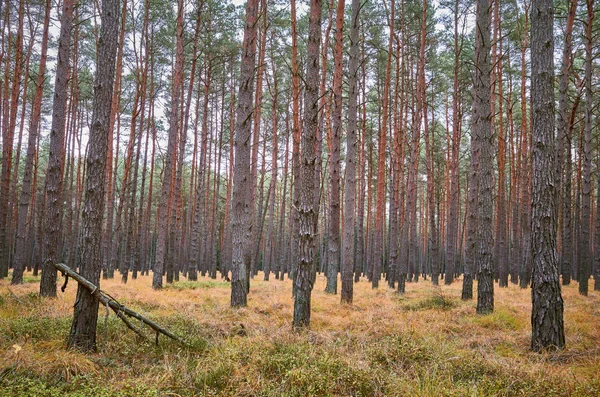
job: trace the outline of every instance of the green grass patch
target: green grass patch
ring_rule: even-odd
[[[256,361],[261,375],[266,379],[274,380],[264,390],[264,395],[271,396],[334,396],[341,395],[364,396],[372,396],[379,387],[377,377],[373,377],[366,368],[357,367],[355,363],[347,361],[343,356],[329,349],[314,345],[304,341],[293,343],[276,341],[272,345],[268,346]]]
[[[446,296],[442,294],[437,294],[426,298],[413,302],[403,304],[403,308],[410,311],[433,310],[439,310],[446,311],[456,307],[459,304],[455,300]]]
[[[78,376],[68,382],[51,378],[46,378],[32,377],[28,374],[18,372],[14,372],[4,377],[0,382],[0,397],[11,397],[15,396],[24,397],[87,397],[91,396],[100,397],[127,397],[131,396],[148,397],[156,397],[164,395],[159,389],[152,385],[145,385],[138,382],[128,381],[121,385],[99,384],[95,378],[84,376]]]
[[[478,315],[472,318],[474,323],[484,328],[492,330],[497,330],[512,331],[524,329],[524,324],[513,314],[503,308],[496,308],[493,313],[486,315]]]
[[[40,275],[36,276],[34,276],[30,274],[25,274],[23,277],[23,283],[38,283],[41,281],[41,277]]]
[[[66,337],[71,323],[70,318],[52,318],[36,316],[23,316],[25,317],[10,318],[0,321],[0,335],[8,339],[12,342],[16,341],[20,338],[27,338],[36,341],[44,341],[58,339]]]
[[[180,290],[194,290],[198,289],[219,288],[223,288],[231,286],[228,282],[224,281],[214,281],[210,280],[208,281],[181,281],[168,284],[164,287],[165,289]]]

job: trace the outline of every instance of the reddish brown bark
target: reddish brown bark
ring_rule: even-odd
[[[183,0],[178,0],[177,25],[176,59],[172,77],[171,108],[169,119],[169,134],[166,154],[165,158],[159,210],[159,216],[157,221],[158,229],[158,233],[156,249],[156,260],[153,271],[153,288],[158,289],[162,288],[162,279],[165,268],[167,238],[173,242],[174,226],[169,224],[169,216],[173,206],[174,186],[174,171],[179,131],[179,117],[181,109],[183,80],[183,65],[184,61],[183,36]],[[168,261],[166,266],[172,266],[172,262]]]
[[[65,152],[64,141],[66,117],[67,90],[71,40],[71,30],[73,19],[73,0],[64,0],[63,5],[56,72],[52,118],[52,125],[50,135],[50,150],[45,182],[46,203],[44,232],[42,238],[44,246],[44,257],[42,277],[40,285],[40,294],[43,296],[56,297],[56,270],[53,265],[60,260],[58,249],[62,215],[62,193],[63,169]]]
[[[41,42],[40,62],[39,62],[37,79],[31,114],[29,122],[29,130],[26,158],[18,209],[18,222],[15,256],[13,263],[14,269],[11,284],[21,284],[24,269],[29,263],[28,259],[32,257],[28,254],[27,242],[27,235],[31,227],[31,218],[28,214],[31,208],[32,215],[34,208],[30,204],[35,194],[35,185],[32,181],[33,177],[35,155],[41,116],[41,109],[45,77],[48,43],[48,36],[51,4],[50,0],[45,1],[44,25]]]
[[[561,250],[560,255],[562,279],[563,285],[569,285],[571,280],[571,266],[573,255],[571,209],[571,143],[567,133],[569,128],[568,102],[567,94],[572,65],[572,48],[573,32],[578,0],[569,0],[567,22],[565,30],[565,40],[563,49],[561,71],[559,86],[559,96],[557,124],[557,194],[559,199],[562,194],[562,207],[557,207],[562,213],[562,226],[560,230],[561,242]]]
[[[21,82],[23,70],[23,48],[24,2],[20,1],[18,9],[18,18],[17,33],[15,41],[15,56],[10,97],[10,105],[8,113],[8,123],[4,119],[2,138],[2,164],[0,178],[0,279],[8,276],[8,268],[10,247],[8,243],[8,225],[9,212],[13,210],[9,207],[9,203],[13,154],[14,136],[16,125],[18,107],[21,89]],[[5,78],[7,78],[10,67],[10,56],[7,59],[7,69]],[[5,104],[8,102],[5,97]],[[8,84],[8,78],[5,84]]]
[[[386,199],[385,192],[385,178],[387,138],[387,134],[389,110],[389,103],[393,49],[394,33],[395,11],[395,0],[391,0],[391,8],[389,20],[389,28],[388,53],[382,101],[382,120],[380,128],[378,147],[377,188],[377,200],[374,233],[374,259],[372,271],[372,288],[378,287],[384,254],[384,216]]]
[[[338,0],[336,12],[336,25],[334,59],[333,93],[334,97],[333,128],[332,133],[330,157],[329,161],[330,169],[330,191],[329,212],[330,218],[328,234],[328,248],[327,281],[325,292],[335,294],[337,293],[337,282],[340,263],[340,169],[340,149],[342,129],[342,97],[343,63],[344,14],[345,0]]]
[[[496,62],[496,87],[498,106],[498,113],[496,122],[498,139],[497,148],[498,185],[496,196],[496,222],[494,254],[496,267],[498,273],[499,283],[499,287],[508,287],[508,281],[508,227],[506,193],[506,144],[504,128],[504,103],[505,99],[503,93],[503,43],[502,32],[499,13],[499,1],[494,1],[494,23],[496,27],[497,35]]]

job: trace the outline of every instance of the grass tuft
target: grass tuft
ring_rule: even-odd
[[[454,308],[458,305],[456,300],[449,297],[441,293],[439,293],[432,296],[427,297],[424,299],[418,300],[414,302],[410,302],[403,305],[404,309],[412,311],[431,310],[441,310],[446,311]]]

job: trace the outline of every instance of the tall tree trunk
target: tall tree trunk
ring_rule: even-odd
[[[20,163],[23,133],[25,124],[25,119],[28,88],[30,79],[25,77],[22,88],[24,94],[20,113],[19,128],[15,158],[13,169],[13,173],[10,186],[9,205],[10,210],[8,214],[7,223],[12,229],[18,231],[18,216],[17,185],[20,168]],[[31,55],[35,41],[33,38],[37,33],[37,25],[35,30],[30,20],[29,29],[29,36],[30,38],[24,62],[25,66],[24,76],[29,76]],[[15,245],[16,236],[15,233],[10,233],[7,237],[6,243],[9,248],[8,252],[9,256],[9,266],[14,267],[14,257],[15,253],[13,249]],[[29,16],[30,10],[28,3],[26,12]],[[13,269],[13,277],[15,272]]]
[[[493,245],[492,236],[493,201],[494,174],[493,165],[493,156],[494,146],[491,122],[491,115],[490,98],[491,94],[490,75],[491,70],[490,55],[490,4],[488,0],[478,1],[477,8],[475,66],[476,64],[473,112],[473,134],[477,141],[478,159],[479,164],[477,198],[478,216],[476,230],[475,266],[477,271],[478,285],[478,291],[477,314],[486,314],[492,312],[494,308],[492,252]]]
[[[521,125],[523,166],[522,167],[525,171],[521,183],[521,213],[522,249],[523,255],[520,265],[520,288],[528,288],[531,278],[531,253],[530,249],[531,239],[531,223],[530,219],[531,199],[531,161],[529,149],[531,141],[531,135],[527,120],[532,115],[527,113],[527,100],[526,89],[527,85],[526,56],[526,51],[529,45],[528,40],[529,9],[531,8],[531,3],[524,2],[525,10],[523,30],[521,44]]]
[[[264,280],[268,282],[270,274],[273,269],[273,261],[277,258],[276,251],[277,245],[276,243],[277,237],[274,232],[275,226],[275,207],[277,184],[278,160],[279,151],[278,144],[278,119],[279,115],[278,108],[278,80],[276,67],[274,57],[271,55],[273,81],[273,85],[269,85],[269,89],[272,99],[272,154],[271,179],[269,189],[269,223],[266,237],[265,248],[265,253]]]
[[[600,171],[597,174],[597,182],[596,205],[595,225],[594,246],[594,255],[595,253],[594,262],[594,291],[600,291]],[[600,155],[597,161],[597,169],[600,169]]]
[[[494,249],[494,258],[499,279],[499,287],[508,287],[508,243],[507,239],[508,225],[506,191],[506,144],[504,126],[504,115],[503,110],[505,98],[503,92],[503,42],[500,15],[499,14],[499,1],[494,1],[494,22],[498,33],[496,59],[496,87],[498,102],[498,117],[497,126],[498,142],[497,149],[498,183],[496,214],[496,235]]]
[[[343,63],[344,19],[345,0],[338,0],[336,14],[336,25],[334,59],[333,93],[334,97],[333,131],[332,138],[332,145],[330,155],[330,204],[329,209],[330,217],[328,239],[328,249],[327,282],[325,292],[335,294],[337,293],[337,281],[340,264],[340,152],[340,145],[342,130],[342,99]]]
[[[258,161],[263,100],[263,79],[265,72],[265,63],[267,32],[268,25],[266,0],[260,0],[260,5],[259,14],[262,24],[261,29],[258,33],[257,43],[258,45],[258,62],[256,68],[256,85],[255,100],[253,114],[251,165],[251,185],[252,193],[247,193],[249,197],[250,201],[253,220],[253,228],[248,248],[251,262],[249,268],[246,269],[249,275],[246,287],[249,293],[249,284],[250,274],[252,279],[257,270],[259,256],[262,237],[262,223],[261,223],[263,208],[264,188],[264,173],[261,173],[261,184],[258,183]],[[264,165],[264,152],[262,161]]]
[[[21,90],[21,83],[23,68],[23,48],[24,2],[20,0],[18,10],[18,19],[17,32],[15,44],[15,57],[10,98],[10,108],[8,116],[8,125],[4,122],[2,134],[2,160],[0,188],[0,279],[8,276],[9,258],[10,250],[8,231],[12,226],[9,222],[9,213],[13,211],[10,205],[10,197],[11,175],[13,156],[14,133],[16,127],[19,98]],[[10,61],[10,58],[7,58],[7,78]],[[22,105],[25,106],[25,100]],[[10,47],[10,39],[8,44]]]
[[[183,0],[178,0],[177,29],[176,58],[172,81],[172,92],[171,111],[169,117],[169,132],[167,148],[165,159],[158,220],[158,234],[156,246],[156,260],[154,268],[153,279],[152,285],[154,289],[161,289],[165,267],[167,240],[172,241],[172,237],[175,225],[169,225],[170,216],[170,210],[172,210],[174,189],[174,171],[178,137],[179,115],[181,104],[183,77],[184,49],[183,46],[183,19],[184,7]],[[167,266],[173,266],[170,260]],[[168,249],[175,249],[172,246]]]
[[[365,249],[366,249],[364,228],[365,222],[364,216],[365,206],[366,186],[368,182],[365,178],[366,170],[366,153],[365,149],[366,139],[366,101],[362,100],[362,111],[360,141],[360,149],[358,159],[358,173],[359,191],[357,215],[356,244],[356,262],[354,270],[354,281],[358,282],[365,269]],[[363,33],[363,40],[361,40],[361,51],[362,97],[366,98],[366,68],[365,55],[364,32]]]
[[[386,271],[386,276],[389,288],[394,290],[396,283],[396,270],[400,265],[400,244],[401,228],[399,215],[401,206],[401,193],[400,191],[403,186],[402,180],[403,160],[401,153],[403,147],[402,143],[404,136],[401,126],[402,122],[402,112],[401,112],[403,96],[400,95],[401,58],[400,51],[400,43],[397,41],[395,48],[395,66],[394,89],[393,116],[393,124],[390,128],[393,133],[391,153],[391,164],[390,181],[391,191],[389,215],[388,252],[388,265]]]
[[[384,217],[386,198],[385,179],[387,136],[389,109],[389,96],[391,81],[394,33],[395,11],[395,0],[391,0],[391,9],[389,19],[389,27],[388,54],[386,64],[386,69],[382,103],[382,120],[380,128],[378,147],[377,190],[376,216],[375,217],[374,260],[372,268],[372,288],[378,288],[381,270],[381,266],[383,262],[385,249],[384,241],[385,229]]]
[[[569,117],[567,108],[568,104],[568,94],[569,82],[572,65],[572,51],[573,29],[577,8],[578,0],[568,0],[568,7],[567,24],[565,30],[565,40],[563,49],[561,71],[559,86],[559,95],[557,125],[557,134],[558,154],[556,182],[557,196],[563,195],[562,206],[562,227],[560,231],[562,244],[561,248],[560,261],[563,285],[569,285],[571,280],[571,264],[573,256],[572,237],[571,208],[571,147],[570,140],[567,135],[568,129],[568,121]],[[565,164],[565,171],[563,175],[563,161]],[[560,203],[559,199],[556,204]]]
[[[240,75],[240,84],[236,116],[235,141],[235,157],[233,181],[232,209],[232,280],[231,303],[232,307],[246,306],[248,277],[247,270],[250,265],[250,258],[248,248],[252,231],[252,208],[247,199],[251,186],[251,134],[253,107],[254,75],[256,58],[256,27],[258,16],[258,0],[248,0],[246,7],[246,16]]]
[[[427,33],[427,15],[428,1],[424,0],[423,5],[421,21],[419,51],[419,56],[417,64],[416,81],[417,88],[416,93],[416,110],[411,147],[411,153],[409,173],[409,182],[411,186],[409,190],[409,238],[409,281],[414,273],[414,282],[418,281],[420,265],[420,245],[418,235],[424,236],[426,233],[420,234],[418,230],[417,210],[418,196],[418,180],[420,160],[420,151],[421,129],[424,124],[423,120],[426,112],[425,52]],[[426,206],[422,205],[423,211],[424,213]],[[422,216],[421,221],[426,220]]]
[[[290,4],[291,10],[291,61],[292,83],[292,159],[293,197],[290,204],[294,208],[299,208],[300,202],[300,190],[301,166],[300,149],[302,132],[300,126],[300,78],[298,66],[298,57],[296,7],[296,0],[291,0]],[[291,233],[292,243],[291,256],[291,268],[289,274],[290,278],[295,279],[296,267],[298,260],[297,256],[298,252],[294,247],[300,243],[296,240],[299,233],[299,215],[297,211],[293,211],[293,215],[291,218]],[[295,294],[295,283],[292,290]]]
[[[140,121],[140,150],[141,148],[141,139],[142,131],[145,131],[144,157],[141,176],[140,196],[138,206],[136,241],[137,246],[133,255],[133,261],[132,278],[136,280],[138,271],[144,271],[145,267],[144,258],[144,249],[145,245],[143,240],[144,216],[145,189],[150,135],[151,118],[150,117],[152,110],[153,100],[151,99],[149,103],[148,118],[145,126],[144,111],[142,111],[142,117]],[[142,78],[142,88],[143,96],[142,103],[146,106],[147,87],[148,73],[151,66],[150,58],[150,50],[148,26],[149,22],[149,10],[147,0],[144,9],[144,20],[143,25],[142,40],[144,44],[144,52]]]
[[[100,37],[98,44],[97,71],[94,87],[93,111],[90,132],[90,143],[87,155],[87,159],[83,221],[83,234],[79,267],[81,275],[97,286],[100,282],[102,225],[104,209],[104,184],[106,176],[107,141],[111,110],[112,92],[114,87],[115,65],[119,24],[119,0],[102,0],[102,21]],[[98,301],[90,291],[78,284],[77,298],[74,309],[74,315],[68,342],[68,347],[88,351],[96,351],[96,328],[98,316]]]
[[[510,207],[508,211],[510,215],[509,250],[509,262],[510,282],[513,284],[518,284],[518,267],[522,257],[521,244],[520,246],[521,232],[519,222],[519,217],[520,183],[523,173],[521,167],[522,157],[520,154],[520,149],[522,141],[522,137],[516,135],[514,112],[514,107],[517,103],[513,99],[513,75],[509,74],[508,89],[509,87],[508,98],[507,122],[509,127],[509,135],[508,137],[510,145],[509,150],[510,163],[509,167],[510,171],[509,187]],[[509,46],[507,60],[507,68],[512,71],[511,63],[510,48]]]
[[[41,117],[41,109],[46,67],[51,4],[50,0],[46,0],[45,4],[44,23],[41,44],[41,50],[35,92],[29,124],[28,141],[26,158],[18,209],[18,222],[16,246],[13,264],[13,272],[11,284],[21,284],[23,281],[23,272],[26,266],[29,266],[30,260],[27,244],[27,235],[32,225],[27,220],[32,218],[28,215],[32,198],[35,194],[35,190],[32,189],[32,180],[34,169],[34,160]],[[31,211],[35,211],[32,206]]]
[[[457,264],[457,247],[460,212],[460,177],[459,162],[461,137],[459,111],[460,88],[459,84],[460,58],[462,51],[463,43],[462,36],[459,37],[458,25],[459,23],[459,1],[455,0],[454,9],[454,56],[453,79],[452,110],[452,154],[450,168],[450,195],[446,237],[446,265],[444,278],[444,282],[447,286],[452,283]]]
[[[279,224],[279,239],[277,249],[278,255],[274,255],[276,262],[277,260],[276,269],[276,276],[279,271],[279,279],[284,281],[284,275],[288,268],[286,265],[287,261],[286,260],[288,249],[287,249],[286,228],[286,222],[285,218],[287,203],[288,191],[287,187],[288,183],[289,155],[290,130],[289,125],[289,112],[286,115],[286,138],[283,174],[282,201],[280,209]]]
[[[306,84],[304,96],[304,117],[302,139],[302,159],[301,178],[295,181],[295,188],[300,190],[300,202],[297,208],[299,220],[299,224],[297,240],[298,245],[297,262],[297,272],[294,279],[295,291],[293,322],[293,328],[304,328],[310,326],[311,302],[311,294],[313,286],[314,258],[314,240],[316,236],[316,227],[318,215],[314,210],[315,195],[318,188],[315,184],[316,142],[318,124],[319,84],[319,52],[321,36],[321,0],[311,0],[309,15],[309,33],[307,45],[306,72],[305,78]]]
[[[109,124],[109,130],[107,156],[107,214],[106,227],[103,239],[103,278],[107,278],[112,277],[113,269],[113,256],[115,258],[116,242],[113,242],[114,233],[113,229],[115,220],[114,211],[114,202],[115,202],[117,174],[118,167],[116,165],[113,170],[113,141],[115,133],[115,123],[117,116],[120,121],[120,101],[122,74],[123,53],[125,33],[125,27],[127,8],[127,2],[123,0],[123,5],[121,13],[121,24],[119,36],[119,43],[117,51],[116,66],[116,75],[113,92],[112,107]],[[116,129],[116,145],[118,149],[120,139],[119,128]],[[118,164],[118,155],[119,151],[117,149],[114,160],[114,164]],[[148,9],[147,1],[144,8]],[[120,228],[118,221],[117,228]]]
[[[206,226],[204,223],[205,198],[206,192],[205,182],[206,176],[206,156],[208,141],[208,114],[209,96],[211,81],[212,60],[209,55],[205,69],[205,75],[203,87],[203,118],[201,130],[201,138],[200,161],[198,169],[198,178],[196,186],[196,195],[191,238],[190,264],[188,272],[190,280],[197,280],[198,261],[201,256],[201,250],[200,248],[203,244],[206,233]]]
[[[44,256],[42,276],[40,287],[40,296],[56,297],[56,282],[57,274],[54,266],[60,259],[58,249],[61,226],[62,208],[62,190],[64,155],[65,151],[64,142],[66,115],[67,90],[71,40],[71,29],[73,21],[73,0],[64,0],[61,18],[61,25],[55,81],[53,109],[52,114],[52,123],[50,135],[50,150],[45,182],[46,201],[44,230],[42,238],[44,246]]]
[[[582,202],[581,235],[579,241],[579,280],[579,293],[583,295],[587,296],[588,292],[588,283],[590,275],[592,262],[591,245],[592,238],[591,227],[591,204],[592,198],[591,175],[592,153],[591,154],[592,114],[593,101],[592,90],[592,26],[594,18],[594,0],[586,0],[587,10],[587,19],[585,27],[585,75],[584,79],[585,99],[585,131],[583,145]]]
[[[556,246],[557,235],[556,196],[554,189],[555,166],[554,111],[555,106],[553,85],[554,81],[553,4],[552,0],[533,0],[531,6],[532,31],[531,36],[531,91],[533,144],[532,149],[532,213],[531,224],[532,230],[531,247],[533,267],[532,288],[532,340],[531,347],[533,351],[541,351],[547,349],[562,349],[565,345],[563,310]]]
[[[224,247],[222,266],[221,272],[228,278],[228,273],[231,269],[232,255],[232,223],[230,219],[231,209],[231,200],[233,185],[234,148],[235,124],[233,121],[235,116],[235,105],[236,101],[235,92],[235,84],[232,70],[231,75],[230,99],[229,116],[230,121],[229,140],[229,152],[227,176],[227,185],[225,203],[225,212],[223,221],[225,230],[222,246]]]
[[[596,219],[594,241],[594,255],[595,253],[594,262],[594,291],[600,291],[600,172],[598,172],[596,183],[597,188],[596,193]],[[600,169],[600,155],[599,159],[596,163],[596,169]]]
[[[355,261],[355,240],[356,182],[357,142],[358,90],[359,50],[360,0],[352,0],[352,11],[350,35],[349,70],[349,77],[348,122],[346,142],[346,162],[344,192],[344,219],[341,279],[342,283],[341,296],[342,303],[353,303],[353,276]]]
[[[428,216],[429,224],[426,226],[429,228],[428,243],[429,261],[431,268],[431,276],[433,285],[438,285],[438,277],[440,262],[440,255],[438,229],[439,212],[436,218],[436,197],[435,150],[435,115],[432,107],[432,116],[433,124],[430,129],[428,123],[428,113],[427,106],[425,106],[424,113],[425,136],[426,144],[427,180],[427,196]],[[431,100],[433,104],[434,99],[432,96]],[[429,273],[425,270],[424,274]]]

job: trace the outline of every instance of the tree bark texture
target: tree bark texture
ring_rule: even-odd
[[[341,294],[341,302],[346,303],[353,303],[353,274],[355,266],[355,234],[356,224],[355,219],[356,197],[356,180],[357,144],[358,89],[359,49],[358,38],[360,22],[360,0],[352,0],[352,12],[350,33],[349,76],[348,123],[346,141],[346,163],[344,191],[344,223],[341,278],[342,283]]]
[[[44,257],[40,287],[40,296],[56,297],[56,270],[53,265],[59,261],[59,237],[61,233],[63,168],[65,154],[64,141],[66,117],[67,90],[71,41],[71,30],[73,22],[73,0],[65,0],[63,4],[54,89],[54,97],[52,115],[52,122],[50,134],[50,150],[46,175],[45,185],[46,201],[44,229],[43,233]]]
[[[86,164],[85,196],[82,218],[82,228],[81,251],[79,263],[80,274],[94,284],[99,286],[102,263],[101,251],[102,227],[105,204],[104,197],[105,191],[106,165],[110,118],[115,74],[115,61],[117,48],[119,24],[119,0],[103,0],[102,5],[100,38],[98,42],[98,50],[96,74],[94,89],[93,110]],[[96,351],[96,328],[98,316],[98,301],[89,290],[78,284],[74,315],[68,341],[68,347],[88,351]]]
[[[322,4],[321,0],[311,0],[309,14],[309,33],[307,45],[307,50],[304,101],[304,118],[302,138],[302,155],[300,179],[295,181],[295,188],[299,189],[300,201],[297,209],[298,213],[299,223],[297,242],[297,267],[294,282],[295,288],[293,322],[293,327],[296,329],[309,327],[311,310],[311,294],[313,286],[314,258],[314,242],[316,235],[317,214],[314,207],[316,190],[315,181],[316,150],[317,140],[319,93],[319,60],[321,33],[321,14]]]
[[[325,291],[333,294],[337,294],[337,281],[340,263],[340,149],[342,130],[342,112],[343,54],[344,28],[344,16],[345,0],[338,0],[336,15],[336,22],[333,87],[334,102],[333,125],[332,144],[330,156],[330,217],[328,239],[328,249],[327,282]]]
[[[579,269],[578,287],[580,294],[587,296],[588,292],[588,284],[591,271],[592,263],[591,243],[592,239],[591,226],[592,182],[591,178],[592,158],[591,148],[592,130],[592,108],[593,104],[592,87],[592,25],[594,17],[593,4],[594,6],[594,0],[586,0],[587,10],[587,22],[585,26],[585,74],[584,79],[585,101],[585,128],[583,144],[582,199],[581,217],[579,247],[579,259],[578,263]]]
[[[23,272],[28,263],[27,233],[32,226],[28,220],[33,218],[28,216],[32,196],[35,192],[32,189],[32,184],[34,168],[34,159],[36,152],[36,148],[38,137],[38,133],[41,117],[41,110],[46,67],[50,18],[51,4],[50,0],[46,0],[44,19],[44,24],[41,43],[41,49],[37,80],[29,125],[29,129],[27,150],[20,197],[18,209],[18,222],[15,255],[13,262],[13,272],[11,284],[21,284],[23,281]]]
[[[491,123],[491,112],[490,101],[491,89],[490,76],[491,72],[490,51],[490,1],[482,0],[477,3],[475,68],[475,79],[473,113],[473,135],[477,141],[479,170],[478,171],[477,201],[478,213],[476,231],[476,244],[474,265],[477,272],[478,286],[477,313],[482,314],[491,313],[494,308],[492,251],[493,247],[492,230],[494,182],[493,157],[494,147],[493,135]]]
[[[252,221],[253,209],[247,194],[252,194],[251,167],[251,135],[253,107],[253,94],[256,53],[256,45],[258,8],[259,0],[248,0],[246,7],[246,16],[240,75],[240,83],[236,116],[235,141],[235,155],[233,175],[232,214],[232,276],[231,307],[237,307],[246,306],[247,300],[248,266],[250,266],[250,253],[248,249],[252,228]]]
[[[179,124],[179,116],[182,102],[183,70],[184,55],[183,48],[183,14],[184,10],[183,0],[178,0],[177,27],[176,59],[173,72],[171,98],[171,110],[169,116],[169,130],[167,148],[164,164],[163,179],[161,189],[161,194],[159,207],[158,228],[158,235],[156,245],[156,260],[153,271],[153,280],[152,285],[154,289],[161,289],[163,284],[163,276],[165,269],[165,262],[167,259],[167,240],[174,241],[171,237],[174,232],[175,225],[169,225],[170,215],[170,211],[173,204],[174,182],[174,172],[178,138]],[[169,249],[174,249],[174,247],[169,247]]]
[[[560,262],[563,285],[569,285],[571,278],[571,266],[573,255],[571,213],[571,171],[567,176],[566,168],[571,166],[571,147],[570,140],[568,136],[568,95],[569,82],[572,66],[572,51],[573,29],[577,7],[578,0],[568,0],[568,10],[567,23],[565,31],[565,40],[563,49],[561,71],[559,83],[559,96],[557,120],[558,157],[557,166],[557,198],[564,192],[564,196],[562,204],[562,220],[561,237],[562,247],[560,258]],[[560,183],[563,177],[563,165],[565,170],[564,183]],[[560,203],[559,199],[556,204]]]
[[[533,268],[532,281],[532,338],[531,347],[533,351],[541,351],[545,349],[562,349],[565,345],[563,314],[563,302],[560,285],[558,261],[556,250],[557,230],[556,207],[556,196],[554,191],[555,169],[554,110],[555,103],[553,85],[554,79],[553,4],[553,0],[533,0],[531,6],[531,20],[532,24],[531,39],[532,82],[531,86],[532,122],[533,145],[532,150],[532,187],[531,248]]]

